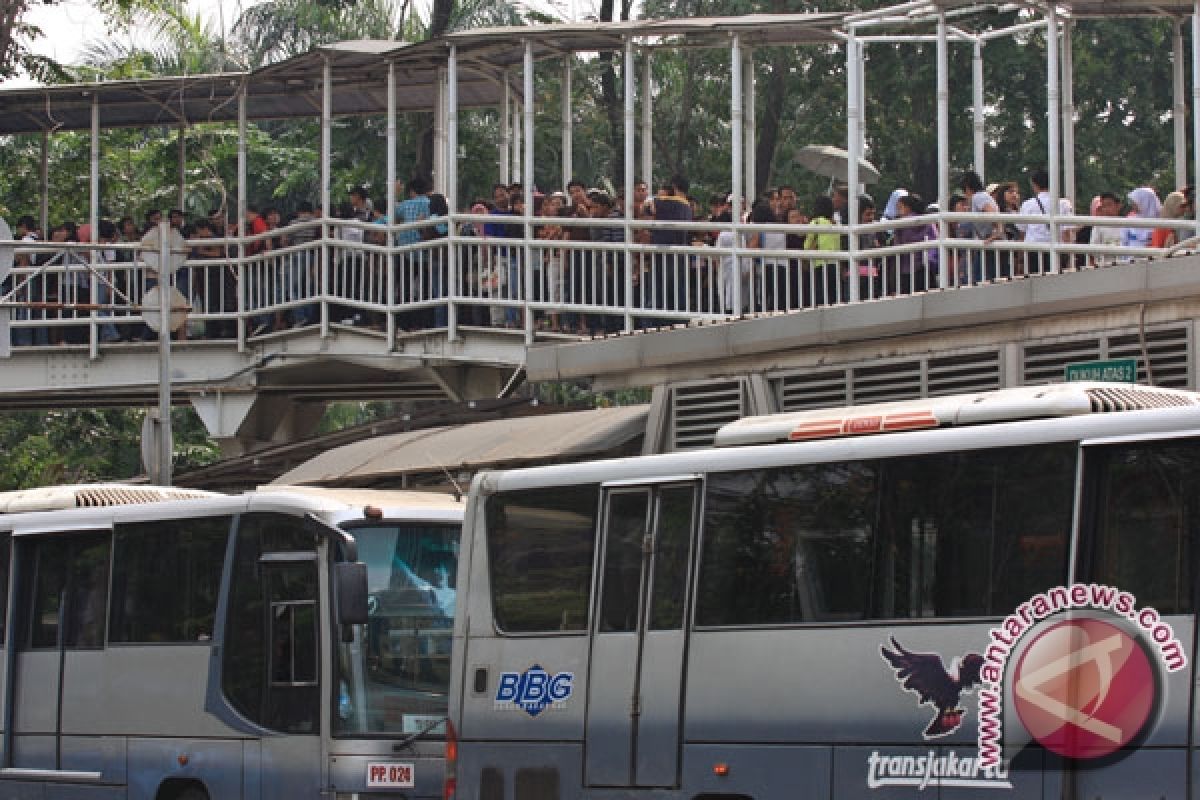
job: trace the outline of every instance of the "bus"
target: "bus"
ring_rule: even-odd
[[[445,731],[462,503],[452,496],[432,493],[270,486],[236,496],[165,489],[112,493],[84,487],[28,492],[0,520],[2,749],[0,798],[120,798],[124,800],[266,800],[441,797]]]
[[[459,581],[465,604],[455,630],[446,795],[470,800],[868,798],[911,797],[1182,798],[1200,795],[1199,709],[1194,692],[1197,540],[1200,535],[1200,394],[1144,386],[1073,383],[742,419],[720,428],[713,449],[479,474],[469,490]]]

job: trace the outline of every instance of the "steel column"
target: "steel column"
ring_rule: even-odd
[[[1182,31],[1182,20],[1177,18],[1173,23],[1173,35],[1172,39],[1173,51],[1172,71],[1173,75],[1173,106],[1174,144],[1175,188],[1182,188],[1188,184],[1186,125],[1187,111],[1185,93],[1184,45]]]
[[[321,146],[320,160],[321,164],[322,228],[322,238],[326,243],[322,246],[321,289],[323,297],[327,297],[330,292],[329,282],[333,268],[331,251],[328,242],[333,231],[328,221],[333,218],[333,210],[331,206],[331,169],[332,133],[332,67],[330,59],[325,57],[322,80]],[[329,335],[329,304],[327,300],[320,302],[321,316],[321,335],[325,336]]]
[[[742,217],[743,201],[743,184],[742,180],[743,120],[742,97],[743,86],[742,65],[742,56],[739,36],[735,34],[731,38],[731,134],[732,138],[731,149],[732,202],[733,248],[732,312],[735,316],[741,314],[741,282],[738,268],[739,234],[739,226]]]
[[[751,208],[758,198],[758,189],[756,171],[756,132],[755,81],[753,49],[748,47],[743,53],[743,123],[743,138],[744,183],[746,196]]]
[[[397,124],[396,71],[395,62],[389,60],[387,77],[386,164],[386,202],[385,217],[391,225],[399,222],[395,216],[397,203],[396,180],[397,165],[396,148],[398,135]],[[387,296],[385,305],[391,305],[396,302],[395,279],[397,270],[388,268],[385,274]],[[389,312],[386,316],[386,334],[389,351],[394,349],[396,340],[396,315]],[[395,238],[389,234],[386,241],[391,246],[395,244]]]
[[[948,37],[948,30],[945,10],[938,11],[937,29],[936,84],[937,107],[938,169],[938,210],[944,214],[949,210],[949,168],[950,158],[949,123]],[[944,288],[952,283],[948,274],[948,253],[945,244],[945,227],[939,219],[938,229],[939,241],[939,262],[938,285]]]
[[[178,128],[177,158],[178,206],[181,210],[185,209],[186,199],[186,125],[182,124]]]
[[[1192,105],[1191,110],[1193,126],[1193,174],[1200,182],[1200,0],[1195,0],[1192,17]],[[1200,203],[1192,203],[1196,221],[1200,224]]]
[[[856,30],[852,25],[846,42],[847,80],[847,217],[843,222],[851,226],[848,238],[849,252],[849,298],[852,302],[859,300],[858,281],[854,266],[857,247],[857,236],[853,231],[859,221],[859,160],[862,155],[862,139],[860,127],[861,111],[860,83],[859,79],[860,61],[859,57],[860,45],[856,37]]]
[[[447,156],[446,151],[445,108],[445,68],[438,68],[436,80],[435,110],[434,119],[435,123],[434,144],[435,149],[433,164],[434,171],[433,182],[434,191],[445,194],[445,172]]]
[[[624,319],[624,330],[632,330],[632,276],[633,260],[630,248],[633,231],[630,222],[633,217],[633,193],[635,178],[635,166],[636,96],[635,77],[636,67],[632,39],[626,38],[623,65],[624,91],[624,173],[623,177],[624,243],[622,279],[624,286],[623,296],[625,300]],[[643,87],[643,111],[647,108],[650,101],[649,87],[647,82]],[[651,132],[644,127],[643,152],[644,159],[648,147],[646,134]],[[615,298],[608,298],[610,304]]]
[[[173,452],[171,429],[171,383],[170,360],[172,277],[171,229],[168,221],[165,217],[159,224],[159,261],[158,276],[160,326],[158,333],[159,370],[157,440],[158,458],[156,484],[170,487],[172,480],[172,458]]]
[[[94,93],[92,97],[91,118],[90,153],[89,208],[90,243],[94,245],[98,243],[99,201],[99,172],[100,150],[99,144],[100,122],[99,95]],[[95,270],[97,266],[98,251],[93,248],[88,252],[88,261],[93,271],[89,284],[91,288],[88,301],[94,304],[99,300],[99,288]],[[92,360],[98,358],[98,345],[99,331],[95,323],[97,312],[94,308],[89,315],[94,321],[88,326],[89,355]]]
[[[568,182],[573,179],[573,134],[572,79],[573,54],[568,53],[564,57],[561,104],[561,187],[564,191]]]
[[[41,148],[40,181],[41,195],[40,218],[41,231],[43,236],[48,236],[49,230],[49,132],[43,131],[41,139]]]
[[[533,345],[535,328],[534,311],[530,303],[534,295],[533,262],[535,252],[532,246],[534,228],[532,223],[534,187],[535,106],[535,66],[532,41],[527,39],[524,43],[522,107],[524,126],[522,170],[522,191],[524,199],[524,237],[525,235],[523,274],[524,291],[522,292],[525,339],[527,345]]]
[[[642,149],[641,180],[647,184],[648,191],[653,189],[653,86],[652,63],[653,49],[644,47],[643,53],[642,101],[641,106],[642,113],[641,136]]]
[[[984,95],[983,48],[983,40],[977,37],[973,43],[972,70],[973,96],[973,168],[983,179],[986,174],[985,167],[986,152],[985,145]]]
[[[1075,208],[1076,198],[1074,136],[1075,131],[1074,120],[1073,83],[1073,21],[1067,18],[1062,25],[1061,110],[1063,163],[1062,167],[1063,185],[1063,195]]]
[[[1060,163],[1061,141],[1059,122],[1059,105],[1060,101],[1059,70],[1058,23],[1055,7],[1049,6],[1046,19],[1047,57],[1047,106],[1048,144],[1049,206],[1047,210],[1050,235],[1050,272],[1057,272],[1058,206],[1058,199],[1060,195]]]
[[[246,143],[247,127],[247,87],[244,81],[238,94],[238,142],[237,165],[237,217],[233,232],[238,235],[236,271],[238,288],[236,302],[238,312],[237,325],[237,339],[239,352],[244,352],[246,345],[246,321],[242,313],[245,309],[244,276],[243,272],[245,252],[244,236],[246,232],[247,188],[247,147]],[[326,165],[322,155],[322,190],[323,216],[329,216]],[[328,131],[322,126],[322,153],[327,152],[324,138]],[[227,237],[230,232],[227,223],[226,232]]]
[[[511,165],[510,161],[512,144],[511,113],[512,100],[511,95],[511,84],[509,72],[505,71],[501,74],[504,83],[502,104],[500,115],[500,124],[501,136],[499,156],[499,182],[507,185],[511,183]]]
[[[450,46],[447,62],[447,75],[446,104],[447,166],[446,195],[449,214],[447,244],[448,296],[453,299],[459,294],[456,238],[458,230],[455,220],[455,215],[458,209],[457,198],[457,139],[458,127],[457,56],[456,47]],[[457,341],[459,337],[457,331],[457,304],[449,301],[447,319],[447,341]]]

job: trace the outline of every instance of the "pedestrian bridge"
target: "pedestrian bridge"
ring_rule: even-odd
[[[695,245],[663,247],[637,244],[637,229],[665,223],[571,220],[571,225],[615,224],[628,234],[623,243],[464,236],[482,218],[452,214],[446,236],[397,245],[404,233],[438,223],[390,226],[323,220],[310,223],[315,239],[275,230],[276,249],[256,252],[260,238],[189,241],[175,276],[177,310],[188,314],[164,358],[145,322],[157,309],[143,302],[157,278],[155,255],[139,245],[110,245],[106,253],[81,245],[14,246],[24,259],[46,264],[13,269],[4,301],[9,347],[0,376],[0,406],[7,409],[111,405],[153,405],[165,374],[175,403],[191,402],[213,435],[234,453],[308,434],[331,399],[462,400],[503,397],[524,381],[580,380],[598,388],[658,386],[660,447],[672,450],[705,440],[726,416],[1058,380],[1066,363],[1123,356],[1138,358],[1142,379],[1161,385],[1196,387],[1194,322],[1200,309],[1200,255],[1146,249],[1000,243],[950,238],[851,252],[769,251],[701,244],[708,223],[673,223],[696,232]],[[812,226],[737,226],[737,242],[761,228],[804,234]],[[365,229],[362,243],[343,237],[348,228]],[[875,225],[930,225],[925,217]],[[1063,224],[1101,223],[1104,219],[1063,218]],[[872,225],[844,228],[851,241]],[[944,228],[966,215],[945,214]]]

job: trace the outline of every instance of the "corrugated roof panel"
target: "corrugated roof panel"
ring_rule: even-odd
[[[435,428],[378,437],[327,451],[279,477],[274,483],[308,484],[442,470],[451,471],[517,463],[579,458],[608,451],[643,434],[649,406],[632,406],[497,420],[452,427]]]

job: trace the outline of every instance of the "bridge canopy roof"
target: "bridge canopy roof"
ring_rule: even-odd
[[[249,120],[309,118],[321,115],[325,62],[330,63],[332,79],[332,112],[334,116],[384,114],[387,110],[388,63],[396,65],[398,112],[433,110],[436,101],[439,70],[445,67],[450,45],[457,47],[460,64],[457,87],[459,108],[498,106],[503,99],[505,72],[522,64],[525,40],[531,43],[537,61],[570,53],[620,50],[631,37],[640,46],[721,47],[736,32],[748,45],[835,42],[842,14],[807,13],[601,23],[596,22],[468,30],[419,44],[387,40],[354,40],[330,44],[253,71],[124,80],[0,90],[0,135],[85,130],[91,128],[93,103],[97,103],[100,128],[184,126],[210,122],[230,122],[238,119],[238,93],[245,87]],[[519,93],[520,74],[508,74],[513,89]]]
[[[908,28],[934,22],[939,11],[950,11],[959,30],[991,25],[995,11],[1027,8],[1033,16],[1043,12],[1038,3],[981,3],[974,0],[915,0],[883,9],[857,13],[827,12],[641,20],[609,23],[589,22],[465,30],[419,44],[387,40],[354,40],[330,44],[253,71],[125,80],[0,90],[0,135],[90,129],[93,103],[97,102],[100,128],[185,126],[208,122],[230,122],[238,119],[238,93],[245,87],[248,120],[309,118],[321,115],[324,67],[328,60],[332,76],[332,112],[335,117],[386,113],[388,64],[397,68],[397,110],[402,112],[434,109],[440,70],[445,67],[450,46],[456,47],[460,65],[457,88],[459,108],[497,106],[502,101],[505,77],[518,94],[525,41],[530,43],[535,61],[560,57],[572,52],[620,51],[630,39],[639,47],[721,47],[736,33],[745,46],[832,44],[841,41],[850,24]],[[1065,17],[1154,16],[1182,17],[1194,12],[1194,0],[1063,0],[1054,6]]]

